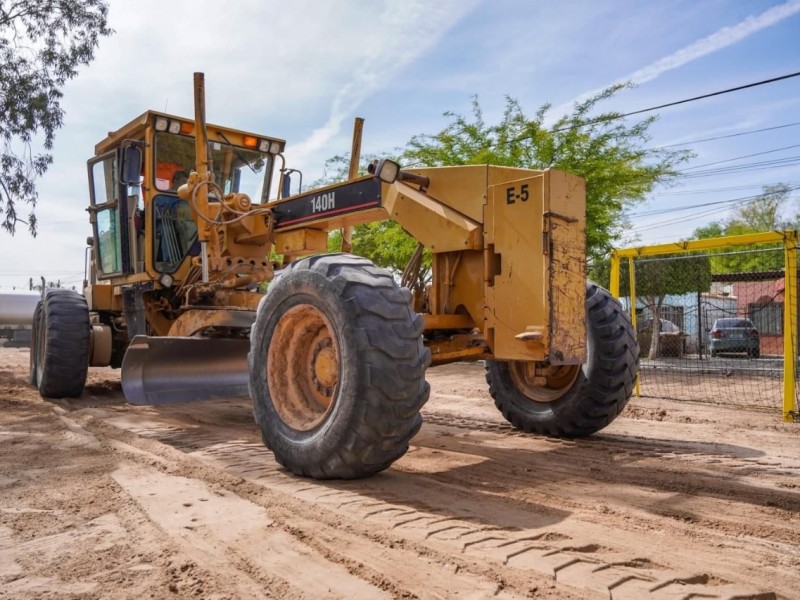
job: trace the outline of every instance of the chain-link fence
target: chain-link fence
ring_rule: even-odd
[[[631,313],[636,325],[641,351],[639,394],[647,396],[781,410],[785,420],[796,420],[798,401],[795,380],[798,329],[797,310],[796,239],[794,232],[749,235],[616,251],[612,260],[611,287]],[[787,259],[793,262],[795,276],[785,277]],[[754,243],[766,238],[768,242]]]

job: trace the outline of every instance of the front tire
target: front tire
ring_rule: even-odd
[[[250,370],[250,392],[254,402],[254,417],[261,429],[264,443],[272,450],[277,461],[295,474],[321,479],[366,477],[386,468],[408,451],[409,441],[421,427],[420,409],[429,396],[429,387],[423,376],[431,355],[422,342],[423,318],[411,311],[409,290],[399,288],[389,273],[356,256],[337,254],[312,257],[290,264],[272,285],[259,307],[257,319],[251,331]]]
[[[630,320],[620,304],[608,291],[587,281],[586,299],[587,319],[587,359],[585,365],[567,366],[549,366],[542,363],[519,361],[486,361],[486,378],[497,407],[513,426],[526,432],[559,437],[575,437],[593,434],[611,423],[625,407],[631,396],[638,370],[639,346]]]
[[[77,397],[82,394],[88,373],[91,329],[87,304],[83,296],[71,290],[55,289],[48,292],[43,302],[36,344],[36,369],[37,385],[41,396],[47,398]]]

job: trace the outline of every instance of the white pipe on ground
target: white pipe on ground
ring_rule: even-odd
[[[0,293],[0,325],[32,325],[34,311],[37,303],[41,298],[40,294],[35,292],[13,293]]]

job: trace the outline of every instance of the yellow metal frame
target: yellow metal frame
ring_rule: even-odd
[[[784,299],[784,335],[783,422],[800,422],[800,416],[796,407],[796,369],[798,350],[795,337],[796,325],[794,316],[797,312],[797,301],[798,231],[786,230],[703,239],[647,246],[633,247],[613,251],[611,257],[610,291],[614,297],[620,298],[620,267],[622,258],[627,258],[629,262],[631,301],[630,311],[634,327],[636,329],[636,313],[634,305],[635,293],[635,276],[633,266],[634,258],[675,254],[772,243],[780,243],[784,245],[785,258],[784,273],[785,280]],[[639,396],[639,382],[637,378],[636,389]]]
[[[784,240],[785,259],[784,280],[784,359],[783,418],[784,422],[798,421],[798,413],[794,406],[796,394],[796,381],[797,347],[795,336],[797,330],[792,313],[797,311],[797,249],[798,236],[796,231],[787,231]]]

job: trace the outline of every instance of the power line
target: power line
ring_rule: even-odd
[[[683,179],[688,179],[725,174],[739,173],[743,172],[770,169],[790,166],[794,166],[800,164],[800,155],[796,155],[789,157],[765,161],[761,161],[739,165],[735,165],[704,170],[680,175]]]
[[[757,196],[743,198],[736,201],[731,201],[728,206],[721,208],[716,208],[696,212],[677,218],[647,224],[640,227],[635,227],[630,230],[633,232],[639,232],[657,229],[664,226],[686,221],[694,217],[707,216],[712,214],[716,214],[737,206],[743,205],[757,197]],[[800,187],[790,188],[789,192],[800,189]],[[706,205],[698,205],[702,207]]]
[[[762,189],[768,187],[783,184],[790,186],[794,186],[800,184],[798,181],[786,181],[784,182],[778,182],[767,184],[757,184],[734,186],[712,188],[696,189],[677,191],[664,191],[654,195],[649,198],[651,200],[664,196],[685,195],[695,195],[709,193],[714,193],[730,191],[738,191],[758,188]]]
[[[75,223],[84,223],[91,224],[87,217],[79,219],[74,219],[59,221],[52,222],[39,220],[37,223],[38,226],[48,226],[64,224]]]
[[[657,229],[667,225],[678,223],[685,222],[691,218],[712,215],[723,211],[735,206],[740,203],[735,203],[729,207],[722,209],[717,208],[709,210],[701,211],[673,219],[666,220],[653,223],[639,227],[633,227],[630,231],[635,233]],[[743,201],[742,204],[747,201]]]
[[[649,211],[630,213],[626,216],[633,217],[642,217],[694,209],[725,204],[743,203],[761,197],[763,194],[756,194],[747,196],[724,200],[673,207],[660,209],[656,209]],[[791,192],[800,189],[800,185],[788,188],[786,192]]]
[[[656,209],[649,211],[630,213],[626,216],[633,217],[638,217],[653,216],[661,214],[671,213],[717,205],[728,204],[750,200],[757,198],[758,195],[726,200],[673,207],[661,209]]]
[[[47,277],[56,276],[73,276],[75,277],[83,273],[83,271],[65,271],[47,271]],[[0,272],[0,276],[30,276],[30,270],[28,271],[20,271]]]
[[[785,128],[800,125],[800,122],[795,122],[782,125],[753,130],[732,134],[706,138],[684,142],[654,147],[654,149],[661,149],[712,141],[736,137]]]
[[[635,115],[640,114],[695,101],[738,91],[772,83],[800,76],[800,71],[760,81],[718,91],[693,97],[671,102],[664,104],[609,117],[600,117],[596,119],[558,129],[553,130],[552,133],[556,133],[598,123],[616,120]]]
[[[684,173],[689,170],[716,165],[743,159],[783,151],[789,149],[800,147],[800,144],[792,145],[747,155],[740,156],[728,159],[688,167],[680,171],[680,173]]]

